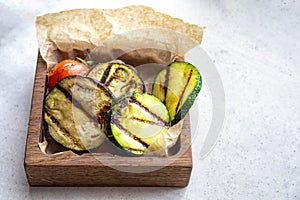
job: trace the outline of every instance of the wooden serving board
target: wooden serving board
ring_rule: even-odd
[[[42,135],[42,111],[45,92],[46,74],[46,64],[39,54],[38,57],[33,92],[26,147],[24,162],[25,169],[28,181],[31,186],[168,186],[183,187],[188,185],[192,169],[192,156],[190,126],[190,121],[188,115],[185,119],[180,139],[180,148],[176,154],[168,157],[126,157],[110,155],[106,153],[86,153],[79,155],[71,151],[66,151],[53,154],[44,154],[39,148],[38,143]]]

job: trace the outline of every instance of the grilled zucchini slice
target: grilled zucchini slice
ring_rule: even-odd
[[[155,147],[154,149],[158,150],[163,147],[157,142],[156,138],[162,134],[166,134],[168,130],[170,118],[169,113],[167,109],[163,103],[157,98],[151,95],[144,93],[133,93],[133,95],[122,98],[117,104],[112,107],[112,111],[110,121],[110,132],[109,139],[118,146],[134,154],[140,155],[144,153],[149,146]]]
[[[178,123],[182,119],[183,119],[190,108],[193,104],[197,96],[201,89],[202,83],[202,79],[200,74],[196,67],[191,64],[187,62],[173,62],[169,67],[163,70],[159,73],[155,79],[152,89],[152,94],[161,100],[166,106],[170,114],[171,120],[171,125]]]
[[[107,127],[106,124],[107,117],[106,115],[110,108],[113,97],[110,91],[103,85],[88,77],[76,76],[71,76],[61,80],[50,92],[45,99],[44,106],[44,117],[46,124],[47,122],[49,132],[53,139],[67,148],[79,151],[91,149],[95,148],[102,144],[102,143],[106,137],[105,132]]]
[[[114,95],[114,96],[118,98],[123,96],[126,94],[134,92],[144,92],[145,88],[144,84],[142,80],[139,76],[136,71],[132,66],[128,65],[123,62],[119,60],[115,60],[110,62],[100,64],[95,67],[89,72],[88,77],[90,77],[102,83],[110,89]]]

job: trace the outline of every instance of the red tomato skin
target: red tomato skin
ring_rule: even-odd
[[[55,66],[51,70],[47,75],[48,77],[48,81],[47,85],[49,89],[49,90],[53,89],[57,82],[58,82],[62,79],[69,76],[77,75],[86,76],[89,71],[89,67],[84,64],[80,62],[75,60],[68,59],[60,62]]]

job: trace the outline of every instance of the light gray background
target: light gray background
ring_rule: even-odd
[[[300,68],[299,45],[300,21],[300,2],[295,0],[267,1],[250,1],[216,0],[208,1],[186,0],[152,1],[140,0],[133,1],[119,0],[107,1],[93,0],[64,1],[16,0],[7,1],[1,0],[0,5],[0,111],[0,199],[193,199],[300,199],[299,141],[300,127]],[[214,149],[205,159],[201,159],[199,153],[205,132],[209,126],[211,107],[209,90],[205,86],[198,99],[197,103],[201,118],[198,126],[192,127],[200,134],[193,142],[194,168],[189,186],[183,189],[171,188],[105,188],[98,187],[90,188],[30,188],[27,183],[23,166],[23,159],[34,76],[37,50],[37,44],[35,36],[34,17],[41,14],[65,9],[86,7],[115,8],[134,4],[142,4],[151,6],[157,10],[182,19],[188,22],[206,26],[202,47],[210,56],[217,68],[222,79],[225,90],[226,102],[226,115],[222,131]]]

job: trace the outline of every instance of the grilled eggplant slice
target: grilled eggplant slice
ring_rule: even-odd
[[[86,150],[98,147],[106,138],[105,132],[107,127],[106,122],[107,117],[106,115],[110,108],[112,102],[113,96],[109,90],[103,85],[88,77],[76,76],[71,76],[61,80],[50,92],[45,99],[44,108],[44,118],[48,126],[49,133],[57,142],[70,149],[79,151]]]
[[[163,70],[159,73],[155,79],[152,90],[152,94],[161,100],[166,106],[170,114],[171,120],[171,125],[178,123],[182,119],[183,119],[193,104],[197,96],[201,89],[202,83],[202,79],[200,74],[196,67],[191,64],[187,62],[173,62],[168,68]]]
[[[119,98],[126,94],[134,92],[144,92],[145,88],[144,84],[142,80],[139,76],[136,71],[132,66],[128,65],[123,62],[119,60],[115,60],[110,62],[100,64],[95,67],[89,72],[88,77],[90,77],[102,83],[106,86],[111,90],[115,97]]]
[[[118,146],[134,154],[140,155],[144,153],[150,145],[153,148],[158,150],[163,147],[157,142],[156,138],[162,134],[166,134],[168,130],[170,118],[169,113],[167,109],[163,103],[157,98],[151,95],[144,93],[133,93],[132,95],[122,98],[117,104],[112,107],[110,122],[110,132],[109,139]]]

